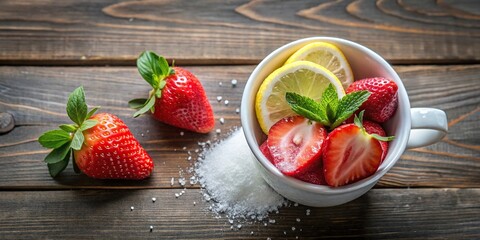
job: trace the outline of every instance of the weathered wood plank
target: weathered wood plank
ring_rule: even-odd
[[[264,222],[243,223],[241,229],[230,230],[230,224],[226,218],[216,218],[208,210],[208,203],[202,200],[198,190],[189,190],[179,198],[173,197],[175,190],[157,190],[101,191],[90,190],[84,191],[5,191],[0,196],[0,205],[4,208],[0,213],[0,233],[4,239],[93,239],[105,238],[114,239],[263,239],[275,239],[329,239],[337,237],[345,238],[398,239],[478,239],[480,235],[480,201],[480,189],[375,189],[358,199],[344,205],[330,208],[311,208],[293,205],[281,208],[279,214],[272,213],[269,218],[274,219],[276,223],[264,226]],[[151,197],[156,197],[156,203],[152,202]],[[310,208],[310,215],[305,214]],[[134,211],[129,209],[134,205]],[[149,231],[151,225],[154,231]]]
[[[480,61],[480,13],[480,1],[416,1],[412,0],[392,1],[318,1],[314,0],[292,1],[249,1],[243,0],[227,1],[211,0],[206,2],[160,1],[114,1],[70,0],[61,2],[48,0],[40,1],[0,1],[0,64],[71,64],[75,65],[112,64],[133,65],[135,59],[142,50],[149,49],[162,53],[169,59],[174,58],[180,64],[251,64],[257,62],[274,49],[290,41],[309,36],[335,36],[353,40],[372,48],[393,63],[476,62]]]
[[[14,115],[17,125],[15,129],[7,134],[0,135],[0,188],[6,189],[65,188],[121,188],[125,187],[138,188],[169,188],[171,177],[178,178],[181,170],[185,170],[192,164],[188,159],[188,150],[192,153],[199,148],[198,142],[225,138],[229,130],[240,126],[240,116],[234,111],[240,104],[241,94],[247,78],[254,66],[213,66],[209,67],[189,67],[202,81],[213,107],[217,119],[217,127],[223,131],[218,137],[214,132],[204,135],[185,132],[184,136],[180,135],[181,130],[159,123],[147,116],[136,119],[129,117],[134,112],[127,107],[127,101],[132,98],[139,97],[148,92],[148,85],[140,80],[137,71],[130,67],[0,67],[0,112],[8,112]],[[450,132],[445,140],[432,146],[407,151],[396,165],[379,183],[377,187],[480,187],[480,126],[480,101],[478,79],[480,72],[480,64],[467,66],[402,66],[396,68],[408,89],[413,107],[436,107],[446,111],[450,121]],[[124,120],[141,143],[153,157],[156,165],[152,178],[142,182],[95,181],[82,176],[77,176],[70,169],[55,181],[51,179],[42,160],[48,152],[34,140],[44,131],[55,128],[58,124],[67,122],[65,111],[65,103],[69,92],[79,85],[85,85],[88,102],[91,106],[102,105],[101,110],[117,114]],[[228,106],[216,100],[216,96],[222,96],[230,101]],[[239,81],[237,87],[233,88],[229,82],[233,77]],[[218,122],[220,117],[226,118],[224,126]],[[185,171],[185,176],[191,176]]]

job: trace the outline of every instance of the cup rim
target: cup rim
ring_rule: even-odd
[[[343,194],[351,192],[367,187],[371,187],[393,167],[405,150],[411,127],[410,103],[404,86],[399,76],[390,64],[378,54],[366,47],[355,42],[340,38],[332,37],[309,37],[290,42],[276,49],[263,59],[252,72],[248,79],[242,95],[241,108],[241,122],[245,138],[257,161],[261,164],[264,169],[289,186],[298,189],[317,194]],[[409,117],[402,122],[404,130],[402,138],[395,149],[389,149],[388,154],[377,171],[372,175],[366,178],[344,186],[336,187],[332,187],[324,185],[318,185],[302,181],[292,177],[287,176],[282,173],[261,153],[258,143],[255,138],[250,124],[246,115],[250,113],[248,106],[249,98],[252,94],[257,94],[250,91],[253,87],[255,79],[261,70],[267,66],[271,60],[283,52],[295,46],[315,41],[323,41],[340,43],[360,50],[366,53],[376,61],[383,65],[388,72],[392,75],[398,87],[398,98],[407,100],[401,103],[404,105],[396,111],[404,111],[403,115]]]

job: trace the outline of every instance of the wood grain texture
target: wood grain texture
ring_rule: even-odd
[[[226,218],[216,218],[208,209],[209,203],[203,201],[198,190],[189,190],[179,198],[174,197],[175,190],[104,191],[53,191],[3,192],[0,196],[0,203],[3,207],[0,213],[0,231],[4,239],[160,239],[268,239],[322,239],[345,238],[394,239],[478,239],[480,235],[480,201],[480,189],[419,189],[415,190],[375,189],[355,201],[340,206],[328,208],[311,208],[291,205],[280,209],[279,214],[271,213],[269,219],[274,219],[276,223],[265,226],[263,221],[252,223],[242,223],[241,229],[230,230],[231,225]],[[152,202],[151,197],[156,197],[156,203]],[[150,225],[154,227],[152,232],[149,231]],[[310,215],[305,214],[310,208]],[[134,210],[129,210],[132,205]]]
[[[234,110],[240,106],[241,95],[247,79],[254,66],[201,66],[188,68],[202,81],[214,110],[217,121],[215,126],[223,131],[219,136],[215,132],[205,135],[186,132],[181,136],[182,130],[167,126],[147,116],[136,119],[130,117],[133,111],[127,108],[127,101],[132,98],[143,97],[148,91],[148,85],[141,80],[135,68],[127,67],[0,67],[0,112],[8,112],[14,116],[17,126],[9,133],[0,136],[0,189],[103,188],[163,188],[180,187],[177,182],[172,187],[170,183],[172,176],[177,180],[180,175],[190,176],[187,170],[193,161],[188,161],[189,150],[195,160],[195,150],[200,149],[198,142],[215,141],[225,138],[231,130],[240,126],[240,116]],[[410,95],[412,107],[434,107],[446,111],[450,125],[450,131],[445,140],[434,145],[405,152],[394,168],[379,182],[378,187],[480,187],[480,89],[478,83],[480,72],[480,64],[467,66],[401,66],[396,68]],[[75,175],[70,168],[56,180],[52,180],[42,159],[46,156],[48,150],[41,147],[36,140],[43,131],[54,129],[57,125],[68,121],[65,111],[65,105],[68,93],[80,85],[84,85],[88,103],[92,106],[102,106],[101,111],[110,112],[120,116],[154,159],[156,166],[152,178],[142,182],[119,181],[103,181],[93,180],[81,175]],[[232,78],[238,79],[238,85],[234,88],[230,83]],[[216,96],[223,96],[222,102],[217,102]],[[222,117],[226,120],[223,126],[218,120]],[[223,100],[229,100],[229,106],[225,105]]]
[[[333,36],[353,40],[373,49],[393,63],[443,63],[478,62],[480,58],[480,1],[455,1],[451,0],[433,1],[400,0],[394,1],[381,0],[325,1],[308,0],[298,1],[247,1],[243,0],[225,1],[218,0],[200,1],[118,1],[68,0],[60,2],[49,0],[8,1],[0,1],[0,64],[75,65],[132,65],[140,52],[146,49],[157,51],[180,64],[251,64],[256,63],[274,49],[290,41],[311,36]]]

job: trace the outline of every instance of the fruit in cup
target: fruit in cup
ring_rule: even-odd
[[[347,60],[339,48],[334,45],[330,43],[322,42],[314,42],[304,46],[289,57],[285,63],[287,64],[299,61],[309,61],[317,64],[324,67],[334,74],[339,80],[342,84],[343,88],[346,89],[354,80],[353,74],[350,66]]]
[[[66,168],[70,160],[70,155],[73,155],[73,164],[76,172],[83,172],[89,177],[101,179],[135,179],[137,180],[147,178],[153,170],[154,164],[152,159],[135,138],[123,121],[113,114],[105,113],[94,114],[98,108],[88,111],[85,101],[85,94],[81,86],[70,94],[67,105],[67,114],[75,124],[66,124],[60,125],[60,129],[49,131],[40,136],[38,140],[43,147],[54,149],[45,158],[51,176],[55,177]]]
[[[281,119],[271,127],[268,135],[267,144],[269,152],[273,160],[273,164],[283,173],[290,176],[295,176],[304,172],[317,162],[320,161],[320,156],[322,152],[322,144],[327,135],[326,130],[320,123],[313,122],[308,119],[301,116],[294,116]]]
[[[331,84],[339,98],[343,97],[345,93],[341,83],[334,74],[325,68],[312,62],[304,61],[298,61],[283,66],[271,73],[262,83],[257,93],[255,104],[256,115],[260,126],[265,134],[267,134],[271,126],[279,120],[285,117],[295,115],[295,113],[290,107],[285,98],[286,92],[294,92],[313,99],[316,101],[320,100],[325,89]]]
[[[385,122],[392,117],[398,105],[398,99],[397,94],[398,86],[392,80],[381,77],[376,77],[374,78],[368,78],[356,81],[349,86],[346,90],[347,93],[364,90],[368,90],[371,94],[368,100],[360,107],[360,111],[365,109],[365,118],[381,123]]]
[[[141,54],[137,60],[137,65],[140,75],[154,88],[150,91],[148,99],[134,99],[129,102],[130,107],[139,110],[133,114],[135,118],[151,110],[153,117],[161,122],[177,127],[199,133],[209,133],[214,127],[215,123],[213,111],[202,85],[195,75],[185,69],[178,67],[170,67],[165,59],[150,51],[146,51]]]
[[[303,54],[297,52],[289,58],[284,66],[270,74],[262,84],[257,93],[256,104],[257,119],[263,131],[269,130],[267,134],[267,140],[261,146],[262,153],[284,174],[315,184],[327,184],[331,186],[340,186],[352,183],[369,176],[376,171],[388,152],[388,142],[394,137],[387,137],[381,125],[374,121],[384,122],[392,117],[398,104],[397,95],[397,86],[393,81],[380,77],[363,80],[349,84],[346,96],[334,83],[338,83],[326,69],[322,73],[330,82],[317,83],[307,73],[302,76],[303,85],[297,80],[291,80],[294,71],[285,71],[295,64],[300,65],[305,61],[295,62],[294,59],[305,60],[298,56],[306,56],[307,48],[302,48]],[[322,138],[314,145],[318,151],[308,154],[304,154],[303,145],[297,148],[293,136],[309,136],[314,135],[307,130],[296,132],[297,125],[305,127],[299,129],[308,129],[303,122],[294,119],[304,119],[300,116],[307,118],[306,123],[315,126],[324,127],[326,131],[331,131],[326,138]],[[368,120],[363,121],[357,120],[352,124],[354,113],[360,114],[362,120],[364,112]],[[281,151],[278,155],[279,143],[286,149],[294,149],[289,151]],[[314,83],[322,87],[317,89],[310,83]],[[314,94],[320,99],[315,99],[308,96]],[[281,118],[276,123],[269,123],[277,118]],[[291,110],[285,110],[285,105],[289,106]],[[283,93],[285,102],[281,97]],[[319,96],[318,91],[323,91]],[[270,101],[271,104],[263,104]],[[295,122],[297,124],[285,124]],[[287,84],[292,82],[297,84]]]
[[[306,169],[303,173],[295,175],[294,177],[300,180],[311,183],[319,185],[326,185],[326,182],[324,178],[323,172],[322,161],[315,161],[311,166]],[[275,165],[273,157],[270,153],[270,151],[267,144],[267,141],[264,141],[260,146],[260,150],[265,157],[273,164]]]
[[[386,152],[381,143],[392,140],[392,137],[383,137],[376,134],[369,134],[362,125],[362,111],[359,117],[355,116],[354,123],[342,125],[330,132],[325,142],[322,156],[323,160],[324,173],[327,184],[334,187],[341,186],[358,181],[371,175],[376,172],[382,161],[385,156]]]

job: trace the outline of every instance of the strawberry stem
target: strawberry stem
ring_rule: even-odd
[[[162,94],[162,90],[165,86],[166,82],[165,78],[175,73],[174,69],[168,65],[168,63],[164,57],[160,56],[153,52],[149,51],[144,51],[137,59],[137,67],[140,74],[144,80],[152,86],[152,89],[149,93],[149,98],[144,100],[141,105],[139,99],[134,99],[129,102],[129,106],[137,110],[133,115],[134,119],[135,118],[149,111],[154,112],[154,106],[156,98],[161,98]]]
[[[39,143],[44,147],[53,149],[45,158],[51,176],[55,177],[66,168],[70,160],[71,153],[75,150],[79,150],[82,148],[85,138],[82,132],[93,127],[97,124],[96,120],[89,119],[98,109],[100,107],[96,107],[89,111],[88,112],[88,107],[85,101],[85,95],[83,87],[77,87],[69,96],[66,109],[68,117],[76,124],[63,124],[59,126],[59,129],[45,132],[38,139]]]

